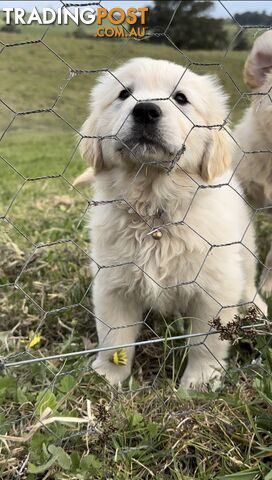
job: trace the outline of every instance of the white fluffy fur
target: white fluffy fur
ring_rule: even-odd
[[[263,207],[272,206],[272,130],[272,107],[271,98],[267,95],[263,95],[271,90],[272,84],[272,31],[267,31],[256,40],[249,56],[246,62],[244,72],[244,78],[246,83],[253,88],[253,93],[260,93],[261,95],[253,96],[252,104],[234,131],[234,137],[239,146],[235,148],[234,154],[235,166],[237,166],[237,173],[247,194],[255,207]],[[263,293],[268,295],[272,295],[272,246],[266,260],[266,267],[263,272],[260,283]],[[244,155],[243,152],[253,152]]]
[[[82,129],[81,153],[95,170],[94,199],[99,204],[93,208],[90,224],[93,260],[103,268],[94,267],[93,300],[100,346],[112,346],[136,341],[143,319],[143,313],[151,307],[165,314],[181,314],[191,318],[192,333],[209,331],[208,322],[219,313],[224,323],[232,319],[237,311],[236,305],[243,301],[255,302],[265,311],[265,305],[256,293],[254,282],[255,272],[254,256],[250,252],[255,252],[254,237],[251,229],[243,236],[249,224],[248,211],[240,195],[240,186],[234,178],[229,185],[215,187],[230,181],[231,173],[228,167],[231,158],[229,134],[223,129],[209,129],[204,127],[221,124],[227,115],[226,98],[214,77],[199,76],[180,66],[166,61],[137,57],[111,73],[103,74],[91,97],[91,112]],[[228,343],[220,341],[217,334],[195,340],[199,344],[189,349],[188,365],[182,378],[182,385],[194,387],[208,381],[224,366],[228,351]],[[160,123],[160,135],[165,148],[136,145],[132,147],[133,153],[122,147],[122,141],[133,135],[134,127],[131,112],[137,100],[148,100],[161,106],[162,112]],[[135,348],[128,348],[128,365],[119,367],[111,362],[112,352],[100,352],[92,365],[95,370],[106,377],[111,384],[116,384],[130,375]],[[180,107],[173,99],[173,91],[181,91],[188,97],[189,103]],[[169,174],[166,169],[184,143],[187,148]],[[117,97],[124,86],[132,88],[134,96],[122,101]],[[163,233],[161,240],[155,240],[149,233],[159,224]],[[89,137],[114,136],[100,141]],[[110,201],[120,199],[119,203]]]

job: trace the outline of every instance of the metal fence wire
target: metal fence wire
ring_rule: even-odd
[[[88,51],[88,69],[75,67],[69,60],[67,52],[60,53],[56,47],[51,47],[50,32],[55,26],[47,27],[39,39],[7,42],[0,41],[0,59],[20,50],[20,57],[24,60],[24,50],[30,46],[45,49],[55,65],[60,64],[66,75],[52,104],[19,111],[13,106],[16,102],[1,98],[2,118],[1,122],[0,155],[2,182],[0,221],[1,236],[0,249],[0,374],[0,443],[12,452],[9,469],[10,478],[25,478],[28,456],[21,458],[19,464],[12,461],[19,449],[39,431],[47,431],[55,440],[57,445],[68,445],[76,437],[87,438],[100,435],[103,414],[106,423],[111,405],[150,391],[155,394],[150,406],[150,416],[154,409],[161,409],[171,416],[173,399],[180,398],[178,383],[186,361],[186,352],[200,343],[208,350],[207,337],[217,336],[230,340],[236,347],[224,376],[218,395],[229,385],[233,385],[250,372],[256,377],[260,371],[269,376],[263,364],[263,351],[271,345],[271,321],[254,305],[258,289],[249,303],[236,305],[244,309],[227,326],[220,324],[220,312],[234,305],[218,305],[218,317],[211,320],[209,329],[196,332],[190,331],[190,324],[176,319],[167,319],[156,313],[156,304],[146,313],[141,323],[143,327],[140,338],[135,342],[103,347],[97,344],[95,320],[100,320],[112,331],[107,318],[97,319],[94,314],[91,299],[93,279],[88,265],[97,261],[90,255],[86,221],[91,211],[106,203],[134,207],[123,196],[110,200],[93,201],[87,190],[73,186],[73,179],[78,171],[78,149],[83,137],[75,123],[63,113],[63,104],[75,101],[69,97],[69,87],[83,77],[86,84],[98,74],[105,72],[114,77],[121,87],[125,87],[115,74],[113,64],[122,63],[122,52],[135,41],[140,57],[142,42],[149,36],[163,36],[188,70],[221,73],[233,87],[236,100],[223,124],[208,127],[225,129],[235,143],[235,139],[227,128],[229,117],[241,103],[247,106],[254,95],[271,97],[271,90],[264,94],[247,91],[228,70],[227,62],[236,39],[253,27],[239,25],[223,2],[218,2],[236,27],[236,33],[219,61],[195,61],[177,47],[171,38],[171,25],[180,4],[178,4],[163,32],[147,33],[144,39],[123,39],[124,47],[115,51],[116,57],[113,62],[104,56],[100,68],[93,68],[92,59]],[[40,154],[38,150],[33,153],[31,165],[25,168],[23,157],[29,154],[27,145],[23,138],[8,149],[5,142],[16,137],[17,132],[31,130],[42,119],[36,135],[46,141],[45,128],[50,117],[50,136],[56,125],[62,125],[66,135],[59,142],[65,142],[69,135],[69,147],[65,150],[67,157],[58,164],[56,155],[48,166],[42,162],[42,172],[36,165],[36,159]],[[117,363],[122,361],[122,352],[131,347],[137,347],[133,376],[121,387],[107,385],[107,381],[92,370],[92,356],[102,351],[117,352]],[[266,243],[261,249],[268,249],[270,239],[268,232],[270,206],[254,208],[246,196],[236,192],[248,206],[251,213],[249,225],[255,222]],[[169,286],[159,285],[160,292],[168,288],[177,288],[190,283],[198,285],[205,295],[209,295],[197,281],[209,255],[214,248],[228,248],[233,244],[243,243],[244,236],[236,242],[213,245],[206,238],[207,252],[192,281]],[[62,8],[70,8],[81,6],[107,6],[107,2],[61,2]],[[56,412],[57,394],[60,390],[65,397],[66,411],[64,419]],[[264,252],[248,251],[258,263],[260,269],[272,270],[264,262]],[[260,155],[271,151],[265,146],[254,152],[241,149],[240,164],[249,153]],[[117,265],[98,265],[98,274],[103,270],[113,268],[121,270],[130,266],[125,261]],[[186,140],[166,173],[170,176],[186,145]],[[17,385],[17,401],[3,402]],[[155,230],[140,213],[136,212],[152,234]],[[234,188],[230,180],[225,185],[208,186],[204,188]],[[29,381],[33,389],[35,402],[28,397]],[[117,132],[115,136],[99,137],[101,141],[110,138],[121,141]],[[268,26],[256,26],[254,33],[267,30]],[[97,402],[95,407],[91,406],[89,391]],[[194,198],[204,186],[196,184]],[[57,148],[57,143],[52,146],[49,140],[46,150]],[[174,223],[168,222],[162,228],[176,227]],[[59,422],[62,427],[58,432],[53,426]],[[186,226],[186,216],[177,224]],[[80,392],[77,399],[73,396],[76,388]],[[192,123],[192,129],[204,127]],[[96,51],[95,46],[91,53],[95,59]],[[80,110],[80,123],[85,118]],[[5,176],[12,179],[9,187]],[[121,328],[132,327],[129,322]],[[141,269],[135,262],[131,262],[136,268]],[[73,103],[73,109],[81,108]],[[159,100],[171,101],[170,97]],[[98,49],[100,40],[96,40]]]

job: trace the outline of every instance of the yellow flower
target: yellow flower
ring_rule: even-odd
[[[113,354],[112,358],[112,362],[116,365],[122,366],[127,365],[128,360],[127,356],[127,352],[125,350],[121,349],[122,350],[115,351]]]
[[[41,335],[35,335],[30,341],[28,345],[28,348],[32,348],[38,344],[40,343],[41,339]]]

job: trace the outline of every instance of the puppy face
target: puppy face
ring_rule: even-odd
[[[257,90],[262,95],[256,95],[253,100],[253,103],[255,118],[262,134],[262,137],[266,140],[262,146],[263,150],[264,149],[272,150],[272,140],[271,136],[272,126],[272,104],[271,95],[266,94],[272,87],[272,75],[271,73],[266,76],[264,84]]]
[[[272,147],[271,131],[272,127],[272,102],[271,98],[272,80],[272,31],[269,30],[258,37],[255,41],[251,51],[246,61],[244,69],[244,81],[257,95],[253,97],[254,116],[259,127],[261,136],[265,138],[265,144],[261,145],[263,149],[271,149]]]
[[[97,86],[93,90],[91,96],[91,114],[83,126],[82,131],[81,153],[98,172],[104,168],[119,166],[126,168],[139,168],[143,164],[152,165],[160,169],[167,169],[172,165],[178,165],[190,173],[199,173],[207,180],[221,173],[230,162],[228,136],[224,130],[218,128],[210,129],[206,127],[222,125],[227,114],[226,107],[226,99],[215,79],[209,76],[200,76],[171,62],[146,58],[137,58],[130,61],[112,73],[108,72],[102,75]]]

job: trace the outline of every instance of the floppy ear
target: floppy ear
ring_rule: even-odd
[[[81,131],[82,138],[79,145],[79,150],[82,157],[90,166],[81,175],[77,177],[73,183],[73,186],[79,186],[89,184],[93,181],[95,174],[103,169],[103,159],[101,146],[99,138],[95,138],[97,133],[96,116],[93,112],[87,119],[82,126]],[[93,136],[94,138],[88,138]]]
[[[103,161],[101,145],[101,141],[99,138],[95,138],[98,134],[97,125],[97,118],[96,114],[92,113],[87,119],[84,123],[81,129],[81,133],[83,137],[81,141],[79,146],[79,150],[83,159],[92,167],[96,173],[103,169]],[[94,138],[88,138],[93,136]]]
[[[202,178],[205,182],[210,182],[215,178],[219,176],[230,166],[231,162],[231,151],[230,140],[229,136],[223,128],[219,129],[211,129],[210,134],[210,139],[207,144],[202,159],[200,170],[200,174]]]
[[[263,85],[265,81],[266,74],[272,71],[272,31],[267,31],[255,40],[252,50],[246,61],[244,69],[244,81],[249,87],[254,88],[259,87]]]

